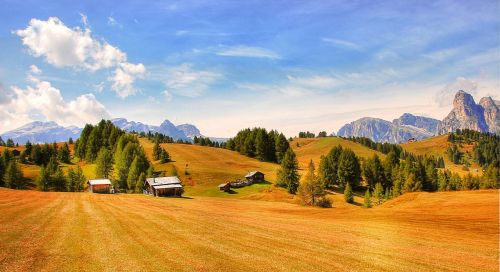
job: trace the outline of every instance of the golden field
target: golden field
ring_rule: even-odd
[[[499,225],[498,209],[499,195],[497,190],[435,193],[414,193],[401,196],[373,209],[363,209],[351,204],[329,209],[308,208],[288,203],[209,197],[177,198],[156,198],[139,195],[102,195],[87,193],[48,193],[0,189],[0,271],[242,271],[498,271]]]

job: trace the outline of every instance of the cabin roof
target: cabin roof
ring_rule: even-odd
[[[167,189],[178,188],[182,188],[182,185],[180,184],[167,184],[165,185],[154,185],[153,187],[156,189]]]
[[[165,177],[147,178],[146,181],[147,183],[152,186],[160,185],[175,184],[181,184],[181,182],[178,177],[174,176],[169,176],[171,177]]]
[[[111,181],[108,179],[94,179],[92,180],[88,180],[88,183],[91,185],[111,185]]]
[[[262,172],[258,171],[252,171],[248,173],[245,177],[246,178],[251,177],[258,173],[264,174]]]
[[[218,187],[224,187],[228,185],[228,183],[221,183],[223,184],[219,184]]]

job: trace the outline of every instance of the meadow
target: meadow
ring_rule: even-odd
[[[173,271],[333,271],[338,270],[361,271],[498,271],[499,221],[498,213],[499,197],[497,190],[435,193],[410,193],[392,200],[372,209],[363,209],[355,205],[335,206],[331,209],[308,208],[288,203],[198,196],[187,198],[157,198],[129,194],[103,195],[87,193],[62,193],[0,189],[0,271]]]

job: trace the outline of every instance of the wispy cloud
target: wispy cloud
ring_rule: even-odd
[[[265,48],[259,47],[255,47],[240,45],[236,46],[220,46],[216,51],[216,55],[222,56],[233,57],[239,57],[262,58],[266,58],[275,60],[281,58],[277,53],[271,50]]]
[[[321,40],[324,42],[332,44],[343,48],[360,51],[362,48],[361,46],[355,43],[343,40],[331,38],[322,38]]]
[[[163,93],[166,98],[171,99],[171,93],[187,97],[196,97],[200,96],[218,79],[222,77],[222,74],[214,70],[205,69],[205,70],[193,68],[191,64],[182,64],[177,66],[167,68],[163,77],[166,89]]]
[[[123,28],[123,25],[119,23],[118,22],[114,17],[110,16],[109,15],[107,23],[109,26]]]

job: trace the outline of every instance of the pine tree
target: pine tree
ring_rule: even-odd
[[[371,190],[367,189],[364,197],[364,207],[367,208],[371,208],[372,206],[370,191]]]
[[[43,191],[47,191],[49,190],[50,180],[50,174],[47,170],[46,167],[42,166],[40,169],[40,173],[36,180],[36,185],[38,190]]]
[[[78,167],[74,173],[72,184],[73,183],[75,193],[76,192],[83,191],[86,180],[85,176],[84,176],[82,168],[80,166],[76,166]]]
[[[168,152],[164,149],[161,149],[160,162],[162,163],[166,163],[170,161],[170,156]]]
[[[66,178],[61,168],[59,167],[58,167],[52,178],[52,183],[54,187],[54,190],[57,191],[61,192],[66,190]]]
[[[285,136],[281,133],[276,137],[275,143],[276,157],[276,159],[277,163],[281,163],[282,160],[288,148],[290,147],[288,142]]]
[[[344,194],[345,201],[348,203],[354,203],[353,193],[351,187],[349,183],[347,183],[345,187]]]
[[[95,174],[96,178],[109,178],[113,169],[113,158],[111,153],[107,148],[103,147],[104,148],[101,148],[97,156],[96,161],[96,167]]]
[[[5,172],[4,176],[4,180],[6,187],[15,189],[19,189],[23,188],[25,184],[24,183],[22,173],[18,166],[17,162],[13,159],[8,162]]]
[[[295,154],[290,147],[286,152],[284,157],[281,163],[280,169],[278,170],[277,185],[283,187],[287,189],[289,193],[294,194],[296,193],[299,185],[300,176],[298,173],[298,162]]]
[[[64,143],[63,147],[61,149],[58,154],[59,160],[64,163],[70,163],[70,152],[69,147],[67,143]]]
[[[321,158],[319,168],[319,175],[322,180],[327,188],[332,188],[336,184],[338,184],[338,169],[339,159],[342,153],[343,148],[339,145],[332,148],[329,153]]]
[[[374,194],[375,198],[376,196],[377,201],[377,205],[380,205],[382,202],[384,198],[384,191],[382,186],[381,183],[376,183],[375,185]]]
[[[352,150],[348,149],[344,149],[341,154],[339,159],[338,172],[337,170],[339,184],[344,188],[348,182],[354,188],[358,186],[361,178],[361,171],[358,158],[357,157]]]

